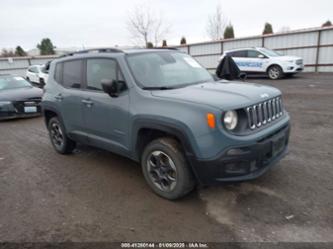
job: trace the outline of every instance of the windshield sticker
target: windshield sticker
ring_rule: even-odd
[[[184,57],[184,60],[191,66],[195,68],[201,68],[200,64],[192,58],[190,57]]]

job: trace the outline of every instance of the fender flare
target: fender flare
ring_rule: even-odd
[[[192,164],[192,158],[195,157],[196,145],[194,142],[194,137],[189,128],[184,124],[176,120],[160,117],[157,118],[152,116],[136,118],[133,122],[132,132],[131,148],[133,152],[133,159],[138,161],[138,156],[136,149],[136,145],[138,141],[138,134],[141,129],[152,129],[161,131],[172,135],[176,137],[180,141],[183,148],[184,148],[185,156],[196,178],[199,179],[197,173],[196,168]]]
[[[181,142],[186,153],[194,154],[195,149],[192,142],[190,141],[194,141],[194,137],[188,127],[182,123],[173,119],[165,118],[158,117],[158,118],[150,116],[140,117],[133,120],[131,146],[132,144],[132,151],[135,151],[135,147],[137,143],[138,134],[141,129],[150,129],[159,130],[173,135],[178,138]]]
[[[44,117],[44,121],[46,126],[48,125],[46,121],[45,112],[50,111],[55,113],[62,123],[64,125],[63,119],[62,116],[59,111],[55,108],[46,104],[42,104],[42,112]]]

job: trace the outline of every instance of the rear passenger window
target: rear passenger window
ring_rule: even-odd
[[[119,70],[118,69],[116,61],[115,61],[111,59],[88,59],[87,62],[87,89],[94,90],[102,90],[101,80],[106,80],[111,80],[110,81],[119,79],[118,75],[117,75]]]
[[[74,88],[80,88],[82,83],[82,60],[71,60],[73,61],[69,61],[63,62],[63,76],[62,83],[65,87]]]
[[[239,57],[246,58],[247,56],[247,51],[243,50],[239,51],[236,51],[228,53],[231,57]]]

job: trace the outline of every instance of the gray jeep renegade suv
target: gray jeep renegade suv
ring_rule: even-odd
[[[108,48],[102,49],[86,50],[66,55],[51,62],[49,76],[42,103],[43,111],[52,144],[57,152],[64,154],[71,153],[77,143],[87,144],[108,150],[140,162],[145,179],[154,192],[167,199],[177,199],[190,192],[196,184],[209,185],[229,181],[239,181],[252,179],[261,175],[286,154],[289,135],[289,117],[282,104],[281,92],[275,88],[256,84],[250,84],[241,82],[215,81],[209,72],[190,56],[177,50],[165,49],[152,49],[122,50]]]

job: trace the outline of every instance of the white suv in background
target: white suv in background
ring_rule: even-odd
[[[253,48],[245,48],[226,51],[222,54],[221,60],[226,54],[232,57],[238,66],[240,70],[249,74],[256,74],[260,73],[267,74],[270,79],[278,79],[286,75],[292,75],[296,73],[300,72],[304,69],[303,60],[301,57],[283,55],[273,50],[268,49],[266,48],[257,47]]]
[[[26,72],[26,79],[30,82],[36,84],[41,87],[43,87],[47,81],[48,75],[47,71],[45,69],[45,65],[31,65],[33,66],[29,66]]]

